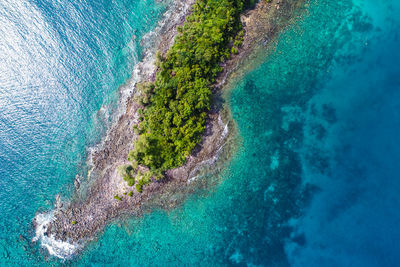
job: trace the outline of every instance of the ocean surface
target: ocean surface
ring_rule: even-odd
[[[112,224],[80,254],[71,259],[60,259],[50,255],[38,243],[31,243],[34,232],[31,222],[36,213],[52,209],[57,194],[67,201],[73,194],[73,181],[76,174],[86,176],[88,168],[86,161],[90,149],[102,139],[116,109],[119,88],[131,77],[134,66],[141,59],[144,45],[140,40],[155,28],[169,4],[153,0],[90,1],[54,0],[0,0],[0,266],[42,266],[63,264],[77,266],[379,266],[398,266],[400,259],[400,146],[398,140],[400,133],[400,2],[395,0],[310,0],[295,20],[278,37],[256,53],[253,64],[244,64],[223,94],[236,126],[238,148],[224,170],[211,178],[218,182],[207,191],[202,190],[192,195],[179,207],[170,211],[156,210],[140,218],[129,218]]]

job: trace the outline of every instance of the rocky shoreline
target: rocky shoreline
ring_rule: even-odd
[[[223,108],[218,99],[218,94],[230,75],[244,59],[250,55],[256,46],[262,44],[271,39],[279,30],[279,23],[281,19],[285,20],[291,15],[300,1],[282,1],[274,0],[269,3],[261,1],[252,9],[241,16],[245,31],[244,41],[239,53],[223,64],[224,70],[218,77],[214,92],[216,96],[213,107],[208,116],[206,130],[201,144],[188,159],[185,165],[167,172],[164,180],[147,185],[142,193],[135,192],[132,196],[124,196],[124,192],[130,191],[127,184],[118,173],[118,166],[129,164],[127,159],[129,151],[133,148],[134,133],[133,126],[138,120],[137,110],[140,106],[133,101],[135,94],[135,82],[154,80],[156,70],[154,66],[155,49],[149,49],[133,74],[133,78],[125,87],[125,95],[121,92],[120,106],[124,109],[108,132],[101,146],[91,154],[90,163],[93,167],[88,176],[90,180],[87,184],[87,188],[83,188],[78,176],[75,182],[76,192],[75,197],[69,204],[56,203],[56,209],[52,215],[52,219],[45,223],[40,223],[38,218],[34,218],[34,224],[37,229],[36,233],[60,243],[76,244],[76,249],[69,250],[73,254],[88,241],[93,240],[97,235],[111,221],[125,215],[140,215],[155,206],[166,209],[175,207],[182,202],[186,195],[196,189],[195,177],[200,173],[209,171],[223,152],[230,134],[234,131],[228,131],[234,127],[228,118],[222,118]],[[167,10],[176,16],[165,16],[165,21],[157,28],[161,35],[145,38],[142,42],[148,42],[164,54],[172,44],[177,32],[175,28],[183,23],[190,10],[194,0],[187,1],[175,1],[174,6]],[[121,201],[114,199],[115,195],[123,196]],[[44,237],[36,236],[36,241]],[[88,191],[84,194],[79,192],[84,190]]]

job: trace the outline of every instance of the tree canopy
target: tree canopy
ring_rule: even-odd
[[[143,96],[141,103],[144,107],[141,122],[138,126],[139,138],[135,141],[134,148],[130,153],[130,159],[149,168],[153,172],[165,171],[182,165],[195,147],[201,140],[201,136],[205,129],[205,122],[211,103],[212,92],[211,87],[216,77],[222,70],[221,63],[230,57],[230,53],[237,50],[232,48],[232,44],[240,45],[240,41],[234,38],[243,36],[240,14],[245,6],[251,5],[253,1],[237,0],[196,0],[191,13],[182,27],[178,27],[178,35],[173,44],[164,57],[159,56],[158,67],[155,82],[142,84]]]

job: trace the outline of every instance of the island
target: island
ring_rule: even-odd
[[[78,176],[75,181],[76,192],[73,199],[67,202],[56,201],[56,208],[50,212],[37,214],[34,220],[36,232],[35,241],[40,240],[50,253],[61,258],[68,258],[81,249],[111,222],[124,216],[141,215],[155,208],[171,209],[182,203],[186,196],[196,190],[196,177],[217,167],[222,155],[227,158],[233,146],[228,142],[234,126],[229,119],[229,114],[218,99],[219,93],[228,79],[241,63],[249,57],[258,46],[268,45],[279,31],[289,24],[290,19],[294,19],[304,1],[274,0],[189,0],[175,2],[170,8],[170,16],[165,18],[158,28],[159,35],[152,40],[155,48],[147,52],[136,68],[133,78],[123,87],[131,93],[126,97],[121,96],[119,104],[123,109],[103,141],[91,154],[88,161],[91,168],[87,180]]]

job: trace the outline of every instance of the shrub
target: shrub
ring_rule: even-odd
[[[115,199],[119,201],[122,201],[122,198],[117,195],[115,195],[114,198]]]
[[[154,89],[154,84],[150,82],[144,82],[142,83],[138,83],[136,86],[137,91],[138,89],[138,95],[135,97],[134,101],[141,105],[145,106],[149,104],[151,100],[151,97],[153,93]]]
[[[134,160],[130,163],[132,163],[132,168],[135,170],[137,170],[138,166],[138,162]]]
[[[236,40],[235,40],[233,45],[236,47],[240,47],[242,44],[242,40],[238,39]]]
[[[159,171],[155,171],[153,174],[153,178],[154,176],[155,180],[159,181],[163,179],[164,177],[164,176],[161,171],[157,170]]]
[[[142,191],[142,186],[139,184],[137,184],[135,185],[137,192],[141,193]]]
[[[150,172],[147,172],[143,175],[142,180],[143,180],[145,185],[149,184],[151,182],[151,178],[153,175],[153,173],[149,171]]]
[[[127,181],[128,185],[129,186],[133,186],[135,182],[135,180],[136,179],[132,178],[128,180],[124,180]]]

